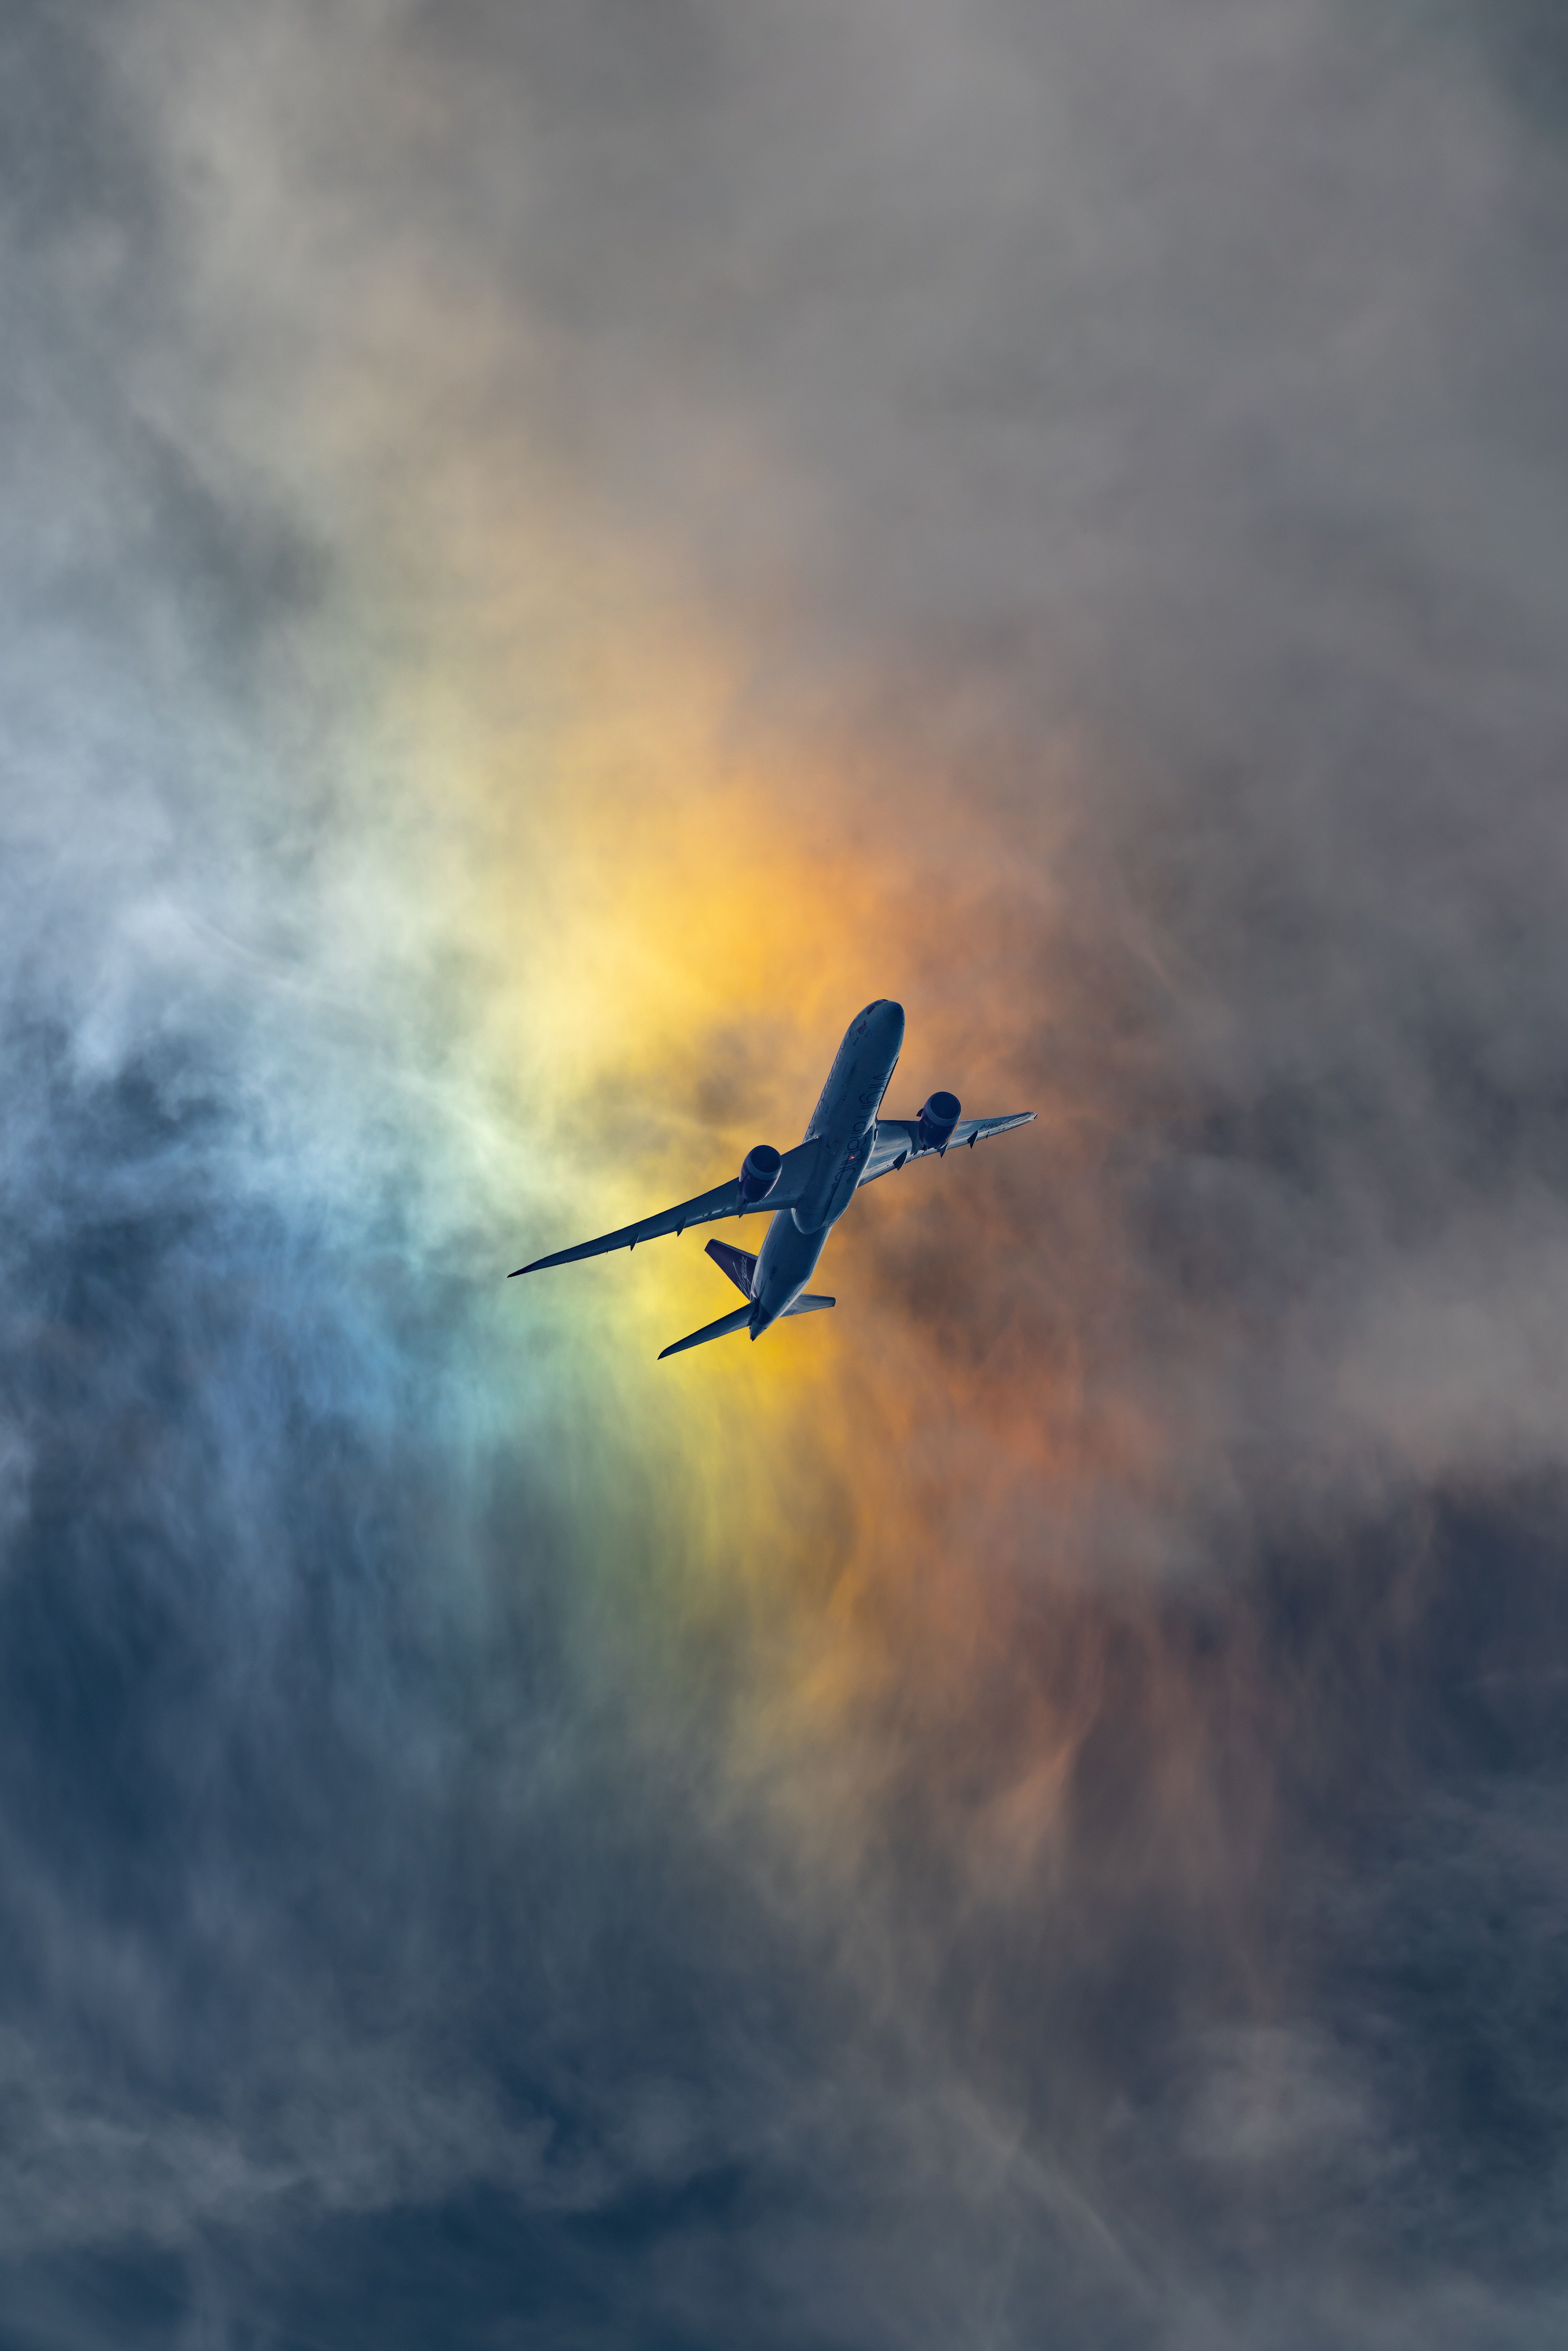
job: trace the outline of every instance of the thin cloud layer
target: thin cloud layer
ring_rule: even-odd
[[[0,1245],[0,2095],[6,2114],[0,2333],[18,2344],[560,2343],[1543,2347],[1563,2330],[1563,1917],[1564,959],[1561,44],[1530,8],[919,5],[193,7],[23,10],[5,32],[4,950],[6,1132]],[[525,1232],[607,1226],[800,1119],[847,1012],[886,991],[911,1009],[902,1086],[1041,1112],[1028,1137],[876,1189],[835,1240],[836,1326],[653,1371],[656,1344],[700,1319],[708,1270],[675,1248],[507,1290]]]

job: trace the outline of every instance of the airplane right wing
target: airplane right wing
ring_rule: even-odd
[[[873,1147],[859,1180],[862,1186],[903,1166],[907,1159],[940,1154],[965,1145],[972,1148],[977,1141],[1032,1122],[1037,1113],[1030,1112],[988,1117],[960,1119],[943,1145],[922,1141],[919,1120],[878,1119]]]
[[[755,1213],[770,1214],[791,1207],[802,1196],[816,1157],[817,1146],[815,1141],[798,1145],[782,1155],[779,1179],[764,1198],[753,1204],[742,1201],[738,1176],[684,1203],[602,1237],[552,1253],[517,1270],[508,1278],[633,1247],[644,1240],[681,1232],[688,1227]]]
[[[946,1148],[950,1149],[963,1144],[971,1148],[979,1140],[1011,1130],[1035,1120],[1037,1113],[1031,1111],[1026,1113],[959,1120]]]

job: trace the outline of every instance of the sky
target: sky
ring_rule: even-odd
[[[1568,38],[1538,0],[10,0],[0,36],[0,2351],[1547,2351],[1568,2334]],[[882,995],[907,1009],[895,1114],[939,1086],[1035,1125],[867,1192],[822,1260],[836,1312],[658,1364],[658,1350],[730,1302],[698,1235],[508,1284],[511,1267],[724,1180],[751,1143],[796,1141],[849,1018]]]

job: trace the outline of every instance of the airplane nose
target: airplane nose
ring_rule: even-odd
[[[902,1040],[904,1029],[904,1013],[902,1005],[893,999],[883,999],[877,1008],[878,1023],[886,1032],[890,1040]]]

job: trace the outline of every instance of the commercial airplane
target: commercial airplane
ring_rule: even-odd
[[[878,1113],[903,1044],[905,1015],[898,1003],[880,998],[857,1014],[844,1036],[801,1144],[784,1153],[758,1144],[747,1154],[738,1176],[664,1212],[515,1270],[524,1274],[610,1252],[716,1220],[766,1211],[773,1218],[760,1252],[756,1256],[714,1238],[706,1250],[740,1291],[747,1303],[662,1351],[662,1359],[746,1328],[754,1341],[778,1320],[831,1307],[835,1299],[805,1291],[831,1230],[861,1186],[918,1159],[1031,1122],[1034,1112],[966,1120],[953,1093],[934,1092],[915,1120],[883,1119]]]

